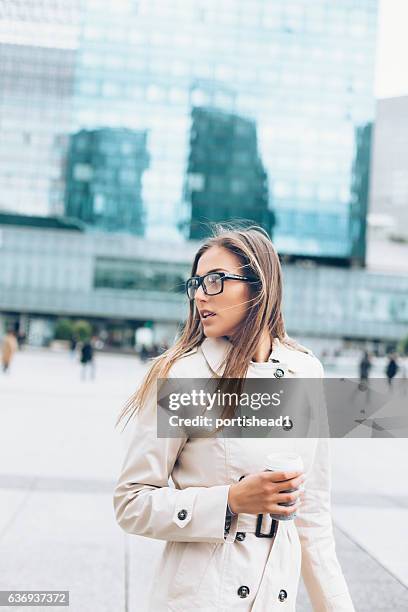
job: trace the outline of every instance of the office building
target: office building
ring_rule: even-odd
[[[25,0],[13,2],[2,2],[0,13],[0,210],[27,214],[42,215],[50,214],[61,207],[65,189],[65,160],[68,143],[68,136],[72,128],[75,73],[79,43],[79,0],[46,0],[42,2],[29,2]]]
[[[83,0],[79,5],[79,21],[75,23],[72,48],[64,56],[65,65],[74,66],[74,72],[65,71],[72,91],[72,122],[54,120],[54,129],[62,136],[55,146],[68,147],[68,135],[91,130],[118,128],[148,133],[147,146],[150,162],[142,177],[143,206],[146,213],[142,230],[147,238],[183,241],[185,237],[186,203],[185,196],[193,108],[212,108],[251,122],[257,135],[257,155],[268,178],[268,208],[276,217],[273,240],[282,255],[313,257],[340,263],[365,263],[364,231],[366,200],[356,202],[352,187],[367,170],[369,159],[361,154],[361,133],[367,138],[374,115],[373,83],[378,0],[345,0],[341,2],[294,0],[163,0]],[[24,185],[30,176],[37,176],[34,157],[21,164],[24,150],[23,133],[19,121],[14,121],[7,138],[16,138],[15,161]],[[60,175],[55,169],[57,188],[49,195],[51,177],[40,175],[41,203],[48,198],[49,210],[62,215],[63,203]],[[14,195],[2,196],[2,208],[13,208],[18,198],[20,211],[44,210],[44,204],[31,204],[20,184],[14,186]],[[11,70],[16,68],[24,42],[6,44]],[[47,86],[41,88],[41,106],[48,109],[57,108],[55,95],[47,101]],[[5,116],[14,117],[13,105],[2,100]],[[28,93],[31,81],[25,73],[21,79],[21,88]],[[37,133],[32,119],[25,132]],[[40,7],[66,4],[46,1]],[[42,54],[42,71],[48,60]],[[8,28],[2,23],[3,39]],[[368,140],[362,149],[369,153]],[[32,4],[21,0],[20,6]],[[42,38],[38,29],[38,46]]]
[[[102,333],[122,346],[133,347],[136,329],[153,325],[154,340],[172,342],[188,312],[188,301],[184,293],[184,282],[190,274],[192,260],[200,242],[189,240],[183,249],[175,249],[173,242],[154,241],[135,236],[115,233],[83,231],[83,227],[63,220],[0,214],[0,328],[7,324],[19,324],[33,342],[46,342],[52,339],[58,318],[86,319],[92,323],[96,333]],[[394,272],[394,252],[388,262],[383,259],[381,271],[370,265],[365,269],[337,268],[303,262],[283,265],[284,285],[283,309],[288,333],[310,345],[326,343],[332,349],[344,342],[369,343],[382,349],[396,344],[408,333],[408,259],[406,249],[399,254],[406,266],[398,274]]]
[[[195,107],[192,112],[192,123],[190,135],[190,149],[187,173],[186,198],[190,209],[189,238],[198,239],[208,236],[208,227],[206,221],[216,222],[231,219],[248,219],[262,226],[271,234],[273,229],[273,214],[269,207],[267,175],[258,154],[256,128],[254,122],[238,116],[208,108]]]
[[[142,176],[148,165],[148,155],[146,149],[146,133],[125,129],[106,128],[92,131],[84,130],[71,136],[66,167],[65,216],[83,221],[90,228],[96,228],[108,231],[123,231],[142,235],[144,227],[144,216],[142,196]]]
[[[378,230],[382,227],[384,236],[408,240],[408,100],[408,96],[383,99],[377,101],[372,163],[370,209],[370,217],[373,227]]]

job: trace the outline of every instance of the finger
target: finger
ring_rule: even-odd
[[[298,470],[296,471],[278,471],[274,472],[270,471],[267,471],[268,478],[273,482],[277,482],[286,481],[300,476],[304,473],[303,472]]]
[[[299,489],[304,480],[304,475],[299,477],[291,480],[274,483],[274,486],[278,493],[279,492],[291,492],[295,490]]]
[[[297,489],[304,483],[305,479],[305,475],[304,474],[296,478],[294,478],[290,480],[286,483],[281,483],[283,484],[287,484],[286,489]]]
[[[302,504],[298,501],[293,504],[289,506],[284,506],[277,504],[276,505],[276,509],[274,509],[272,513],[288,516],[289,516],[297,511],[300,506]]]
[[[281,504],[282,503],[288,503],[292,504],[297,502],[296,501],[300,498],[300,494],[299,490],[291,493],[279,493],[277,496],[277,503]]]
[[[304,482],[305,480],[305,476],[303,473],[302,476],[298,476],[297,478],[292,478],[292,479],[287,481],[287,482],[278,483],[277,482],[278,486],[282,486],[285,487],[280,490],[289,489],[299,489]]]

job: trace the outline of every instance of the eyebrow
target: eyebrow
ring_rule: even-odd
[[[212,272],[223,271],[228,273],[229,271],[225,269],[221,268],[216,268],[208,271],[201,275],[199,275],[196,271],[196,275],[199,276],[203,276]]]

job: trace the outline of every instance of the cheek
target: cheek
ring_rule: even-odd
[[[228,318],[229,321],[233,320],[236,322],[240,321],[245,315],[249,305],[247,302],[250,297],[248,289],[244,284],[235,284],[235,287],[231,281],[228,291],[224,291],[223,300],[222,304],[220,304],[221,308],[226,308],[228,309],[220,313]]]
[[[218,310],[219,318],[215,319],[213,324],[209,325],[205,329],[205,333],[207,337],[217,337],[233,333],[234,329],[242,322],[250,305],[246,302],[250,299],[250,294],[247,286],[237,286],[233,287],[231,282],[228,291],[224,290],[223,294],[219,295],[219,300],[214,301],[214,309]]]

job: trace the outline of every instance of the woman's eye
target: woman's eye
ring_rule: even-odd
[[[211,284],[215,284],[218,280],[219,277],[217,276],[211,276],[207,277],[209,283]]]

